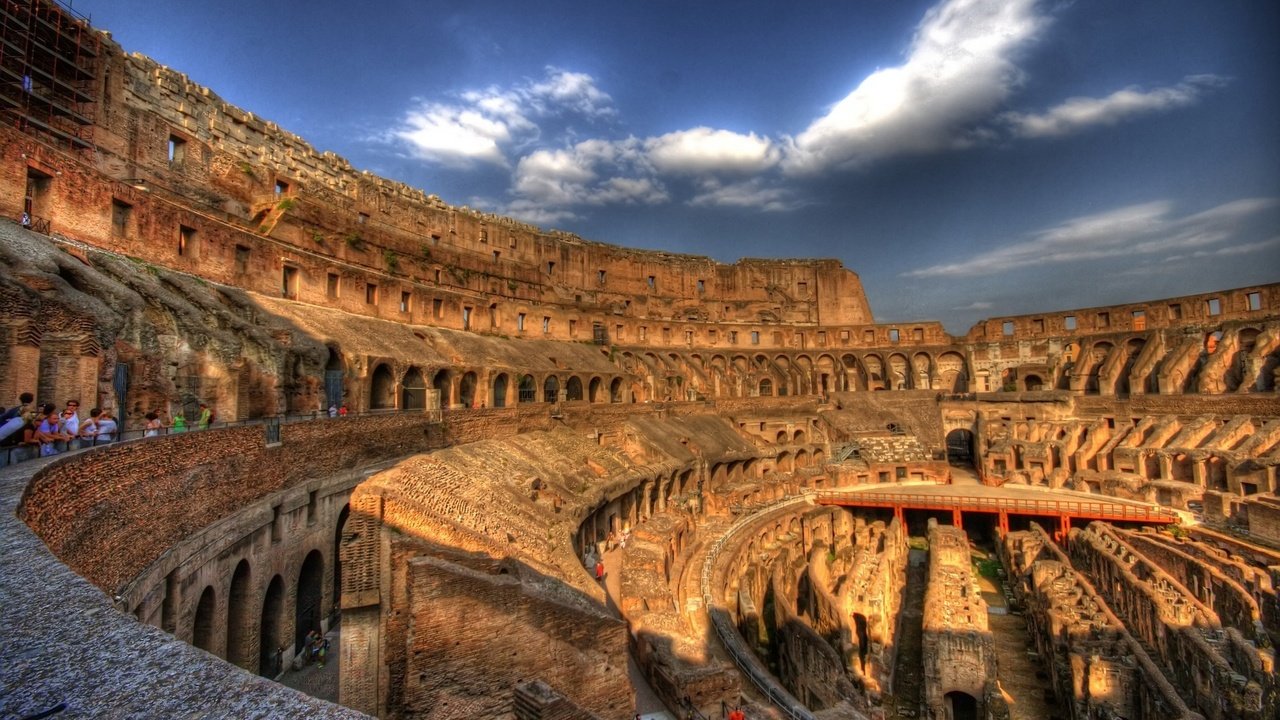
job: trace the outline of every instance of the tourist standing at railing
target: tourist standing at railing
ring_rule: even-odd
[[[181,410],[173,416],[171,429],[173,433],[180,433],[185,432],[189,429],[184,415]]]
[[[29,419],[27,415],[27,409],[34,400],[34,395],[28,392],[20,393],[17,405],[4,412],[0,413],[0,442],[19,433],[22,427]],[[20,434],[19,439],[12,442],[20,442]]]
[[[62,430],[59,416],[54,403],[46,403],[41,407],[40,420],[36,426],[36,436],[39,443],[41,457],[48,457],[59,453],[56,443],[68,439]]]
[[[114,442],[118,431],[118,424],[111,411],[103,409],[97,419],[96,427],[95,444],[104,444]]]
[[[160,431],[164,424],[161,420],[159,414],[154,411],[150,411],[144,416],[147,421],[145,425],[144,437],[154,437],[160,435]]]
[[[63,433],[67,438],[67,446],[69,450],[75,450],[80,448],[80,431],[79,404],[78,400],[68,400],[61,417],[61,428]]]
[[[200,414],[197,420],[196,426],[198,430],[206,430],[213,421],[213,411],[204,403],[200,403],[199,408]]]

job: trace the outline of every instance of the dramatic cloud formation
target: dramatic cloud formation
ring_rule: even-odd
[[[777,163],[780,153],[773,143],[752,133],[747,135],[704,127],[669,133],[646,141],[645,146],[651,165],[661,173],[705,175],[722,173],[735,174],[753,174],[765,171]]]
[[[1096,126],[1113,125],[1141,114],[1165,111],[1194,104],[1210,91],[1225,84],[1225,79],[1212,75],[1189,76],[1175,86],[1144,91],[1134,88],[1119,90],[1104,98],[1071,98],[1041,114],[1007,113],[1002,117],[1015,135],[1022,137],[1052,137],[1068,135]]]
[[[768,212],[779,212],[795,210],[809,203],[796,199],[791,191],[781,188],[768,186],[761,180],[755,179],[734,183],[725,184],[715,179],[707,179],[700,183],[699,192],[687,204],[694,206],[710,206],[748,208]]]
[[[596,206],[610,204],[656,204],[670,200],[666,189],[653,176],[639,139],[629,138],[622,141],[586,140],[566,149],[534,151],[520,160],[516,168],[512,189],[515,199],[501,209],[529,222],[547,222],[546,217],[561,220],[575,216],[571,209],[576,206]]]
[[[456,103],[425,102],[408,112],[401,126],[391,132],[393,137],[404,142],[415,157],[453,167],[468,167],[476,163],[487,163],[502,166],[508,165],[507,148],[538,137],[539,128],[532,118],[575,114],[589,118],[600,118],[614,114],[610,96],[597,88],[589,75],[548,67],[544,79],[505,90],[495,88],[461,93]]]
[[[959,277],[995,274],[1033,265],[1039,266],[1130,255],[1146,255],[1218,244],[1234,239],[1247,221],[1280,204],[1275,198],[1257,198],[1233,201],[1202,212],[1182,217],[1172,217],[1173,204],[1165,200],[1125,207],[1103,213],[1074,219],[1057,226],[1033,233],[1030,239],[978,254],[958,263],[937,265],[905,273],[905,277]]]
[[[930,152],[972,144],[977,123],[987,119],[1009,97],[1022,75],[1012,60],[1016,53],[1036,38],[1047,23],[1034,0],[987,2],[980,0],[947,0],[925,13],[901,66],[879,70],[796,137],[783,164],[789,173],[808,174],[836,168],[858,167],[876,159],[906,153]]]

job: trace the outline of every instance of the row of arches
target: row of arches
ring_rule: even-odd
[[[296,572],[260,570],[246,557],[238,558],[226,586],[204,585],[191,615],[190,634],[191,644],[242,668],[266,677],[274,677],[284,670],[283,663],[302,649],[309,630],[320,630],[338,602],[340,591],[340,571],[337,546],[349,509],[344,507],[334,530],[334,545],[330,552],[315,547],[307,551]],[[326,596],[324,580],[332,572],[331,592]]]
[[[937,389],[949,392],[965,392],[968,388],[968,364],[961,352],[950,350],[939,353],[877,352],[846,353],[838,357],[828,353],[812,356],[805,354],[762,353],[729,355],[648,351],[644,352],[622,351],[619,358],[623,369],[640,378],[646,399],[696,399],[702,397],[735,397],[809,395],[853,391],[919,389]]]
[[[524,403],[586,402],[595,403],[635,402],[635,398],[621,376],[544,373],[534,374],[519,374],[502,371],[461,371],[450,368],[439,369],[428,375],[416,366],[410,366],[397,378],[389,363],[378,363],[370,376],[370,409],[421,409],[427,406],[427,389],[433,390],[439,395],[441,407],[509,407]]]

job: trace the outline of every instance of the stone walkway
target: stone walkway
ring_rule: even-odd
[[[336,703],[338,699],[339,679],[339,650],[341,625],[337,624],[325,637],[331,642],[324,668],[315,663],[308,664],[297,670],[290,670],[278,679],[280,683],[313,697]]]
[[[628,671],[631,682],[636,694],[636,712],[646,717],[661,718],[666,711],[666,707],[649,685],[633,655],[628,650]],[[616,610],[620,605],[621,591],[621,572],[623,553],[620,548],[604,553],[605,575],[605,588],[611,607]]]

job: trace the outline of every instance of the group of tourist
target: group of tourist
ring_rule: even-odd
[[[306,662],[317,662],[319,669],[324,667],[328,651],[330,647],[330,641],[318,630],[312,629],[308,633],[305,639],[303,648],[304,658]]]
[[[93,407],[86,418],[80,417],[80,404],[78,400],[68,400],[60,412],[54,403],[34,404],[34,394],[27,392],[20,395],[16,405],[0,413],[0,448],[17,450],[23,457],[17,459],[39,456],[44,457],[55,455],[64,450],[71,450],[115,441],[119,430],[117,422],[109,410]]]
[[[78,399],[68,400],[60,412],[54,403],[35,403],[33,393],[25,392],[18,397],[17,404],[7,409],[0,407],[0,451],[7,452],[11,463],[37,457],[49,457],[61,452],[115,442],[120,434],[120,425],[111,410],[97,407],[90,409],[87,416],[82,418]],[[146,413],[144,435],[148,437],[159,435],[162,431],[183,432],[188,429],[188,422],[180,411],[168,420],[159,410]],[[214,411],[202,402],[195,426],[199,430],[209,427],[214,421]]]

